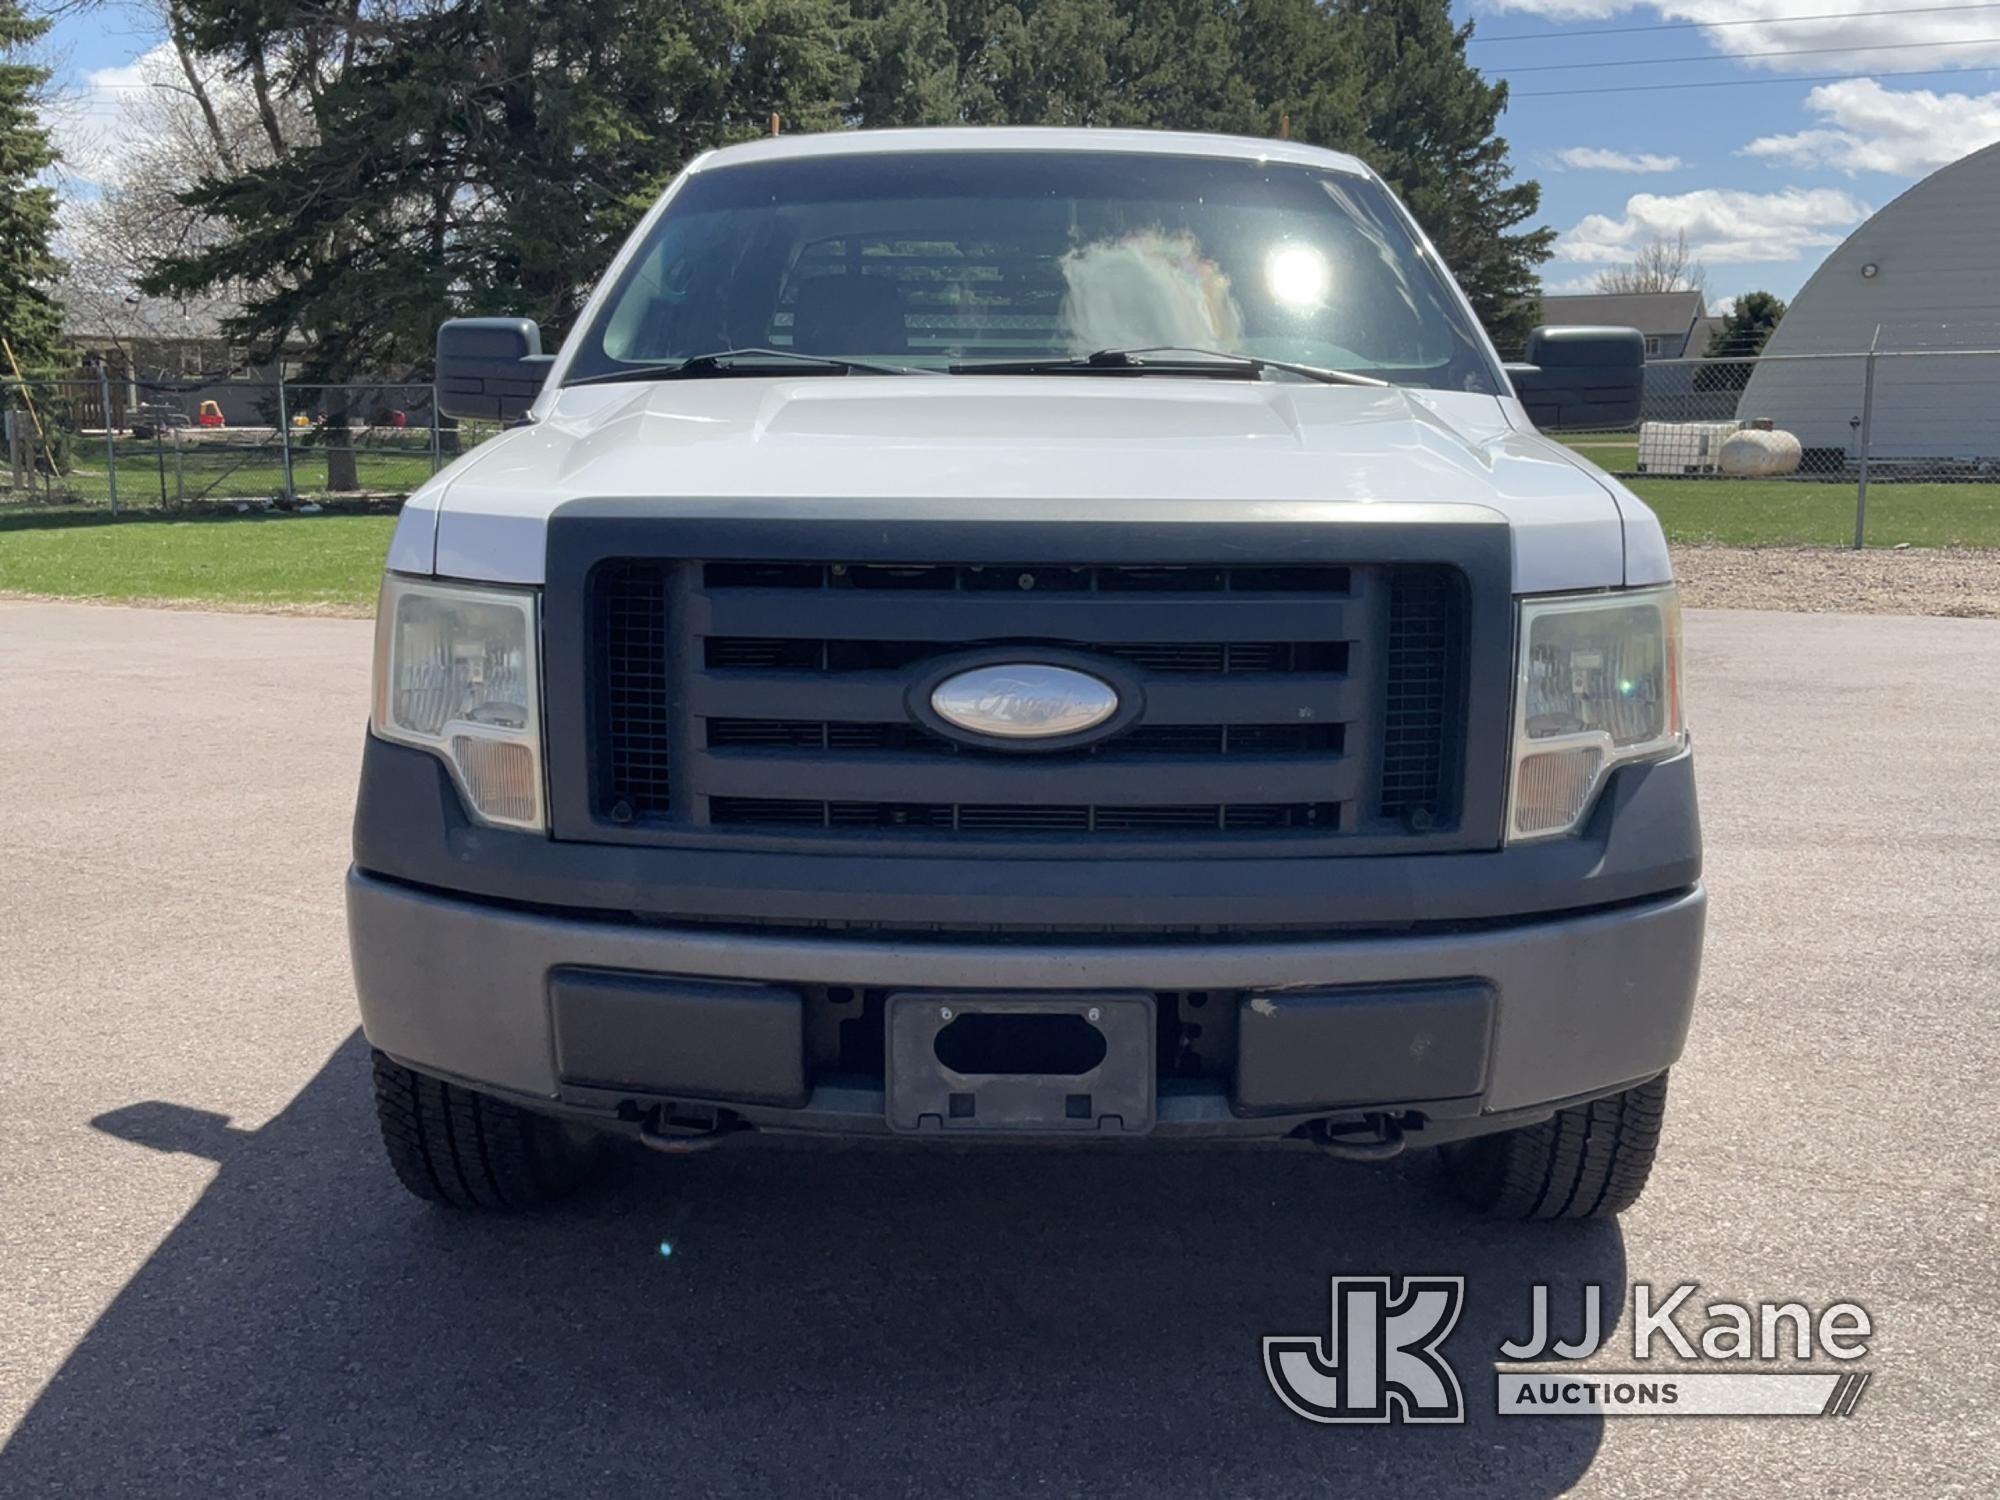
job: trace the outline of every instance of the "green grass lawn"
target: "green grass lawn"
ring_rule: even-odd
[[[71,512],[0,512],[0,591],[107,600],[174,600],[252,606],[338,607],[364,610],[373,605],[395,519],[394,515],[227,515],[184,519],[168,517],[117,520]]]
[[[1639,479],[1623,481],[1656,511],[1671,541],[1751,545],[1851,545],[1857,494],[1853,485],[1789,481]],[[1917,547],[2000,547],[2000,484],[1875,483],[1868,489],[1866,538],[1871,547],[1908,543]]]
[[[1593,464],[1612,473],[1625,473],[1637,469],[1637,439],[1615,435],[1606,436],[1576,435],[1558,439]]]
[[[1856,488],[1852,480],[1745,480],[1710,477],[1670,478],[1636,475],[1637,439],[1621,434],[1568,434],[1559,440],[1595,465],[1617,475],[1656,510],[1671,540],[1739,545],[1850,545],[1853,536]],[[1867,540],[1872,545],[2000,547],[2000,483],[1925,483],[1878,481],[1869,490]]]

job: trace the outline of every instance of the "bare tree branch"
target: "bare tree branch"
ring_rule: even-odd
[[[175,0],[168,0],[165,9],[170,38],[191,94],[198,104],[218,159],[232,176],[238,171],[238,161],[203,79],[197,70],[187,36],[184,16]]]
[[[1707,295],[1708,273],[1705,264],[1694,255],[1682,229],[1673,240],[1657,239],[1641,248],[1633,260],[1599,273],[1595,279],[1595,288],[1602,293],[1636,294],[1693,291]]]

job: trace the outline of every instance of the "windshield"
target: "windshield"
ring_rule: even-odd
[[[1352,174],[1272,162],[1115,153],[981,151],[850,155],[730,166],[696,174],[684,184],[590,325],[566,377],[577,381],[733,349],[763,349],[941,370],[985,361],[1062,360],[1105,350],[1165,346],[1240,354],[1374,376],[1395,383],[1496,394],[1505,388],[1482,340],[1382,186]]]

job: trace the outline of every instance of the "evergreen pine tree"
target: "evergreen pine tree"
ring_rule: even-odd
[[[1754,291],[1738,296],[1719,328],[1712,334],[1703,353],[1707,360],[1729,359],[1743,361],[1734,363],[1704,363],[1695,370],[1694,383],[1696,391],[1741,391],[1747,384],[1754,365],[1748,360],[1761,353],[1787,310],[1787,303],[1768,291]]]
[[[1344,143],[1362,155],[1394,186],[1433,242],[1494,340],[1505,350],[1522,346],[1539,308],[1539,265],[1550,257],[1555,233],[1546,229],[1522,229],[1539,211],[1540,185],[1512,180],[1509,146],[1496,130],[1507,99],[1506,83],[1489,83],[1465,59],[1472,26],[1453,24],[1448,0],[1344,0],[1339,12],[1353,39],[1353,63],[1363,81],[1358,139]]]
[[[271,0],[179,0],[194,47],[308,117],[311,128],[278,145],[272,165],[227,171],[200,184],[189,200],[227,230],[217,245],[164,260],[143,283],[156,295],[233,285],[252,289],[230,332],[261,347],[296,334],[314,349],[310,379],[424,367],[438,320],[455,312],[520,312],[561,333],[627,230],[674,171],[706,147],[763,133],[775,112],[790,130],[951,122],[1133,126],[1292,136],[1361,153],[1402,193],[1498,339],[1516,344],[1527,329],[1552,234],[1520,228],[1538,208],[1538,186],[1512,180],[1507,143],[1494,133],[1507,96],[1470,67],[1446,0],[532,0],[437,0],[368,17],[343,34],[324,9]]]
[[[1708,357],[1727,356],[1749,357],[1760,353],[1787,311],[1787,304],[1773,293],[1759,290],[1738,296],[1720,326],[1711,337],[1705,352]]]
[[[1513,180],[1508,142],[1496,134],[1507,87],[1486,82],[1465,57],[1470,28],[1453,25],[1447,0],[854,0],[864,62],[856,115],[863,124],[1004,123],[1127,126],[1274,135],[1286,124],[1295,139],[1355,152],[1371,163],[1402,194],[1502,346],[1522,343],[1539,301],[1538,267],[1550,254],[1553,232],[1522,228],[1539,208],[1539,185]]]
[[[37,112],[39,94],[48,77],[48,70],[17,60],[19,53],[46,33],[49,23],[26,16],[17,0],[0,0],[0,329],[24,370],[48,366],[57,358],[61,343],[61,311],[50,290],[60,266],[50,246],[57,215],[54,189],[38,184],[38,178],[57,158]]]

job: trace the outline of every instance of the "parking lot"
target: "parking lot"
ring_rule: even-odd
[[[1367,1167],[1300,1152],[1031,1155],[762,1146],[674,1161],[631,1150],[605,1185],[562,1214],[510,1220],[454,1218],[406,1198],[379,1157],[349,986],[339,882],[366,707],[367,622],[0,603],[0,1294],[0,1494],[557,1494],[1622,1495],[1991,1495],[2000,1491],[2000,1361],[1992,1337],[2000,1166],[2000,621],[1695,611],[1688,628],[1712,898],[1704,994],[1651,1193],[1620,1225],[1490,1226],[1435,1193],[1427,1156]],[[1847,1420],[1497,1419],[1491,1403],[1497,1344],[1525,1333],[1532,1284],[1573,1324],[1580,1282],[1601,1282],[1629,1320],[1632,1282],[1702,1284],[1699,1298],[1859,1301],[1874,1318],[1867,1401]],[[1328,1275],[1421,1272],[1467,1275],[1469,1308],[1449,1344],[1472,1414],[1463,1428],[1315,1427],[1285,1412],[1260,1371],[1260,1336],[1325,1330]],[[1598,1364],[1632,1366],[1623,1331]]]

